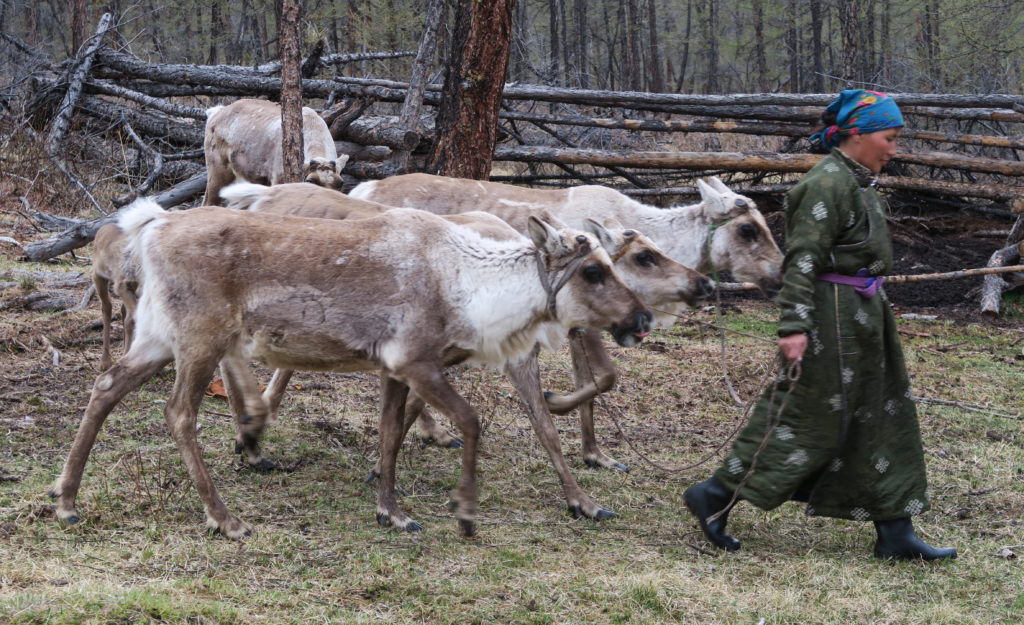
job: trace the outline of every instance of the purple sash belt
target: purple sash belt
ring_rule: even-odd
[[[866,298],[870,298],[874,296],[882,285],[884,281],[884,277],[850,276],[834,273],[822,273],[817,276],[817,280],[838,284],[853,286],[855,291],[860,295]]]

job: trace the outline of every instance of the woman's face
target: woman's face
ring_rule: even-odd
[[[880,173],[883,167],[895,156],[897,149],[897,140],[903,128],[891,128],[870,133],[849,136],[846,140],[841,143],[840,147],[848,156],[876,174]]]

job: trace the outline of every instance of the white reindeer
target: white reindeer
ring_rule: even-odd
[[[549,215],[572,227],[581,228],[587,219],[612,222],[643,232],[665,255],[704,274],[728,269],[737,279],[756,283],[765,294],[771,296],[780,288],[782,255],[754,201],[730,190],[714,176],[708,184],[699,179],[700,204],[662,209],[643,204],[611,188],[593,185],[558,189],[534,189],[498,183],[420,174],[408,174],[359,184],[348,195],[392,206],[411,206],[442,215],[472,210],[493,213],[522,231],[530,215]],[[547,393],[548,406],[554,414],[563,414],[580,407],[583,455],[586,465],[628,470],[627,466],[602,452],[595,440],[592,399],[615,384],[617,373],[598,335],[591,333],[572,333],[571,338],[576,392],[565,396]],[[658,305],[650,301],[659,325],[671,325],[682,305]]]
[[[284,175],[280,106],[276,103],[255,99],[240,99],[227,106],[218,106],[208,109],[204,140],[204,150],[208,177],[204,201],[205,205],[219,205],[219,190],[237,179],[271,185],[279,183]],[[335,143],[325,122],[314,110],[304,106],[302,110],[305,181],[329,188],[342,188],[341,172],[349,158],[347,154],[338,155]]]

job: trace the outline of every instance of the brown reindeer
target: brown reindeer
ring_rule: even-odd
[[[206,205],[220,205],[219,191],[225,186],[238,179],[265,184],[277,184],[284,176],[281,135],[281,110],[279,104],[257,99],[242,99],[226,106],[219,106],[208,109],[204,141],[204,150],[208,177],[204,201]],[[314,110],[303,106],[304,181],[331,188],[341,188],[342,180],[340,174],[348,159],[346,154],[338,155],[335,143],[325,122]]]
[[[605,227],[593,221],[586,221],[584,225],[601,243],[613,258],[617,270],[625,282],[647,306],[673,308],[683,303],[690,304],[710,293],[710,283],[705,277],[668,258],[639,232]],[[334,191],[302,183],[278,185],[271,187],[249,183],[234,183],[221,192],[229,207],[257,212],[337,219],[355,219],[378,215],[391,209],[387,206],[353,198]],[[579,490],[565,460],[546,406],[536,417],[546,423],[535,431],[548,453],[566,491],[568,506],[575,514],[595,518],[607,518],[615,514],[598,506]],[[417,422],[425,439],[457,447],[461,442],[450,435],[425,411],[422,400],[415,396],[407,404],[406,427]],[[469,219],[465,224],[494,239],[521,236],[505,222],[490,214],[471,212],[443,216],[450,220]],[[276,414],[292,372],[277,369],[264,395],[272,414]],[[240,437],[236,450],[250,449],[247,461],[255,466],[273,466],[259,455],[250,452],[259,447],[243,445]],[[530,380],[530,388],[525,393],[540,392],[540,378]],[[243,407],[239,404],[232,407],[232,412],[238,416]],[[380,471],[378,465],[368,479],[374,479]],[[229,398],[236,396],[229,391]]]
[[[382,402],[380,428],[382,468],[377,501],[377,520],[411,531],[421,527],[400,509],[395,500],[395,463],[404,432],[402,411],[410,389],[452,420],[463,434],[462,475],[453,498],[462,533],[474,534],[478,494],[476,475],[479,422],[476,412],[445,380],[443,368],[467,360],[506,367],[515,380],[533,374],[522,370],[525,356],[559,338],[565,325],[608,328],[622,345],[636,344],[649,328],[650,317],[634,294],[617,278],[608,255],[590,235],[531,220],[529,239],[497,241],[433,215],[412,209],[395,209],[384,216],[348,222],[269,215],[209,207],[169,214],[150,200],[142,200],[119,221],[140,264],[144,286],[137,313],[136,335],[129,352],[98,377],[67,460],[50,494],[57,498],[56,517],[71,524],[79,520],[75,502],[87,458],[103,421],[119,401],[173,360],[176,372],[174,387],[165,408],[166,423],[202,500],[210,526],[235,539],[251,532],[250,527],[230,513],[214,486],[196,441],[196,417],[203,392],[219,360],[237,375],[251,359],[273,367],[329,371],[381,370]],[[257,439],[266,419],[266,406],[254,391],[255,381],[243,372],[240,383],[249,401],[248,434]]]
[[[124,347],[126,352],[131,345],[134,326],[134,312],[137,305],[137,264],[125,251],[126,239],[123,232],[117,225],[112,223],[104,226],[97,231],[93,243],[92,276],[97,296],[100,302],[103,324],[100,370],[106,370],[112,365],[110,332],[112,323],[112,303],[110,297],[110,289],[114,291],[121,300],[121,316],[124,329]]]
[[[494,213],[521,231],[528,217],[535,214],[549,215],[572,227],[581,228],[586,220],[610,220],[643,233],[669,257],[700,272],[730,271],[738,279],[756,283],[766,295],[773,296],[781,285],[781,254],[753,200],[730,191],[720,180],[698,181],[701,204],[663,209],[642,204],[611,188],[591,185],[561,189],[534,189],[498,183],[419,174],[410,174],[362,183],[349,193],[353,197],[396,206],[410,206],[444,215],[471,210]],[[597,445],[593,424],[593,398],[615,385],[617,373],[598,335],[591,333],[571,333],[571,343],[576,391],[564,396],[547,393],[548,408],[557,415],[580,407],[583,454],[587,465],[629,470],[627,466],[606,455]],[[659,325],[671,325],[682,306],[643,301],[653,308]]]

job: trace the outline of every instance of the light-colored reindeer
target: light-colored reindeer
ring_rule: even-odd
[[[765,294],[771,296],[780,288],[782,255],[753,200],[729,190],[719,179],[712,177],[709,184],[699,179],[700,204],[663,209],[643,204],[611,188],[593,185],[559,189],[534,189],[491,182],[418,174],[410,174],[362,183],[350,191],[350,196],[389,205],[411,206],[439,214],[481,210],[497,215],[521,232],[531,214],[549,215],[572,227],[580,228],[586,220],[611,221],[642,232],[667,255],[684,265],[706,273],[729,269],[737,279],[756,283]],[[587,465],[629,470],[627,466],[604,453],[597,444],[593,422],[593,398],[616,384],[616,370],[598,335],[591,333],[572,333],[571,343],[576,391],[566,396],[547,393],[548,406],[554,414],[564,414],[576,407],[580,409],[583,455]],[[665,305],[647,301],[660,325],[671,325],[683,304]]]
[[[119,221],[140,264],[143,285],[134,340],[128,353],[98,377],[63,470],[52,489],[58,519],[72,524],[80,519],[75,504],[86,462],[101,425],[116,403],[172,361],[177,373],[164,418],[205,507],[208,525],[235,539],[252,529],[229,512],[214,486],[196,441],[196,417],[203,392],[217,364],[224,359],[232,372],[245,371],[244,363],[255,360],[272,367],[332,371],[378,370],[382,371],[381,474],[377,502],[377,520],[409,530],[420,527],[400,509],[395,499],[395,462],[404,432],[402,411],[410,389],[455,422],[463,436],[462,475],[452,498],[462,533],[474,533],[478,496],[476,467],[480,428],[477,413],[446,381],[442,368],[468,360],[507,368],[514,380],[535,374],[521,367],[538,343],[548,345],[560,339],[566,325],[609,329],[622,345],[636,344],[648,330],[651,317],[636,297],[618,278],[607,254],[591,235],[531,220],[530,237],[498,241],[434,215],[411,209],[394,209],[385,216],[349,222],[269,215],[209,207],[169,214],[150,200],[142,200]],[[257,439],[268,413],[249,374],[237,381],[249,401],[248,434]],[[543,405],[543,397],[528,400]]]
[[[204,148],[208,178],[204,201],[205,205],[220,205],[219,191],[225,186],[236,180],[276,185],[284,176],[281,134],[281,107],[276,103],[255,99],[240,99],[229,105],[208,109],[205,129]],[[303,106],[304,181],[330,188],[342,188],[341,172],[348,159],[346,154],[338,155],[335,143],[325,122],[314,110]]]
[[[702,275],[668,258],[641,233],[620,228],[606,228],[597,222],[584,220],[586,231],[595,235],[613,259],[618,273],[647,307],[677,307],[681,303],[692,304],[710,293],[710,282]],[[335,219],[359,219],[389,211],[392,207],[351,197],[334,191],[302,183],[268,186],[239,182],[224,188],[221,193],[229,207],[257,212]],[[566,462],[548,410],[545,406],[534,418],[542,421],[543,425],[535,430],[550,458],[563,486],[568,507],[574,514],[594,518],[608,518],[614,513],[599,506],[579,488]],[[433,440],[442,446],[458,446],[460,442],[449,434],[426,412],[421,399],[415,397],[407,404],[406,427],[416,422],[425,440]],[[449,219],[472,217],[468,223],[486,236],[520,236],[507,223],[488,213],[470,212],[444,216]],[[272,414],[276,414],[292,372],[277,369],[264,395]],[[247,461],[254,466],[268,466],[255,445],[245,445],[240,441],[236,448],[247,453]],[[525,395],[540,393],[540,379],[529,379],[530,388],[519,392]],[[241,403],[228,388],[233,414],[240,414]],[[375,477],[379,471],[379,466],[370,476]],[[482,217],[497,221],[498,226]],[[232,382],[225,376],[229,387]]]

